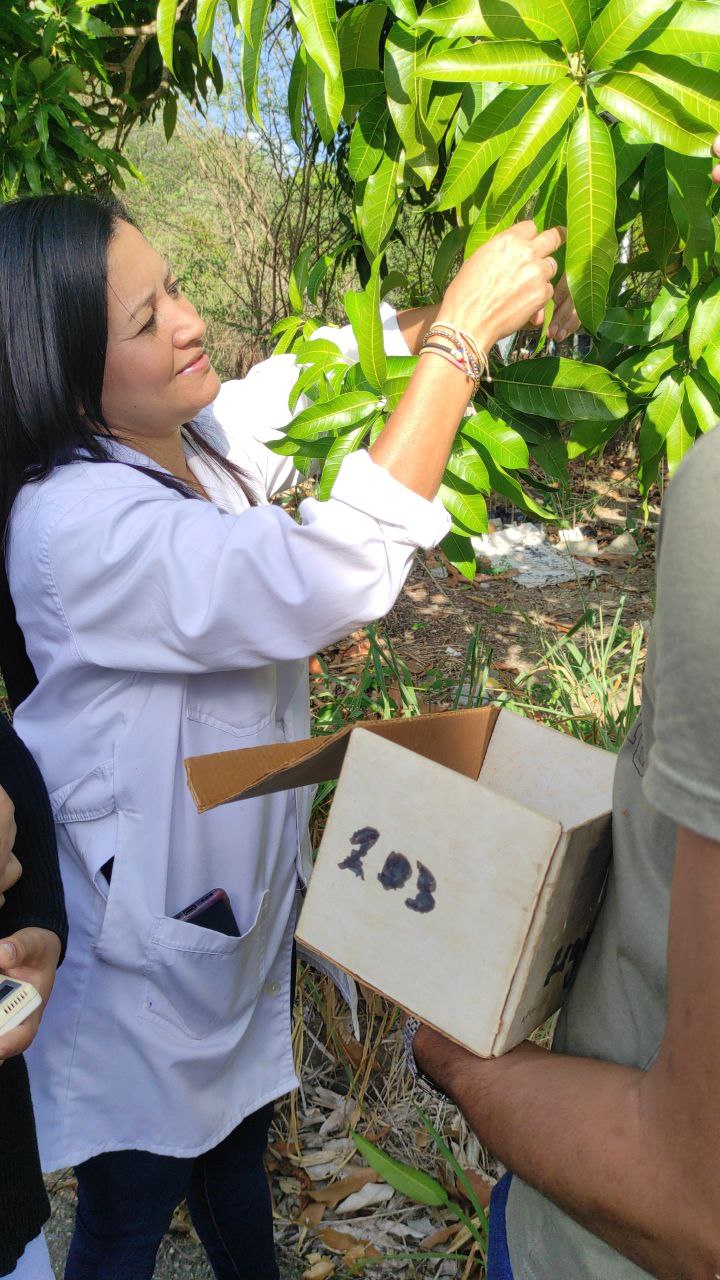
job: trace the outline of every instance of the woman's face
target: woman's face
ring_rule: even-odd
[[[108,342],[102,398],[104,417],[114,434],[126,439],[158,439],[174,432],[216,398],[221,383],[203,349],[205,325],[190,302],[183,297],[167,264],[135,228],[120,220],[110,243],[108,258]]]

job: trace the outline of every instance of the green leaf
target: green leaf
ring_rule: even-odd
[[[496,397],[514,409],[548,418],[572,421],[577,419],[606,420],[622,418],[628,411],[627,396],[620,383],[602,367],[560,358],[543,357],[521,361],[496,371],[493,381]]]
[[[669,283],[662,288],[650,306],[635,308],[620,307],[608,309],[600,331],[601,335],[617,343],[631,345],[643,345],[651,342],[663,335],[672,323],[687,310],[688,298],[686,292]]]
[[[720,423],[720,389],[703,377],[699,371],[695,370],[686,375],[684,386],[686,398],[698,428],[703,433],[713,429]]]
[[[696,303],[689,336],[689,350],[692,361],[696,362],[702,355],[708,344],[720,342],[720,277],[714,279]]]
[[[708,202],[714,190],[707,161],[699,158],[681,158],[670,152],[666,152],[665,163],[671,185],[671,204],[675,195],[674,213],[684,239],[683,262],[690,274],[690,284],[695,287],[711,263],[715,250],[715,231]]]
[[[633,352],[613,368],[612,372],[618,378],[637,396],[644,396],[652,394],[662,376],[678,365],[681,356],[678,348],[671,343]]]
[[[326,146],[332,142],[343,110],[344,100],[344,89],[342,81],[334,78],[329,78],[318,64],[313,59],[307,58],[307,87],[313,114],[322,139]]]
[[[307,246],[300,251],[291,272],[289,283],[289,297],[291,305],[294,311],[299,312],[303,311],[305,293],[309,272],[309,261],[313,250],[313,246]]]
[[[618,187],[622,186],[637,170],[650,149],[651,143],[645,136],[636,130],[618,122],[612,129],[611,133],[616,160],[616,182]]]
[[[463,437],[484,447],[498,465],[506,469],[526,468],[529,464],[529,454],[527,444],[521,435],[506,422],[492,413],[487,409],[483,409],[471,417],[461,420],[460,432]]]
[[[708,345],[705,349],[703,355],[698,363],[699,370],[702,376],[713,385],[720,385],[720,343]]]
[[[48,58],[43,56],[39,56],[32,59],[28,65],[36,84],[41,85],[45,82],[52,72],[52,65]]]
[[[346,120],[350,121],[355,113],[365,104],[384,91],[384,81],[382,72],[368,68],[357,68],[344,72],[344,85],[345,97],[343,112]]]
[[[639,43],[641,47],[661,53],[695,55],[701,51],[720,51],[720,5],[706,0],[689,0],[688,3],[669,5],[662,17],[644,32]]]
[[[581,97],[579,86],[572,80],[565,78],[550,85],[541,93],[515,130],[507,146],[501,154],[493,180],[493,196],[501,195],[520,175],[543,148],[558,134],[574,111]]]
[[[241,0],[239,11],[243,36],[241,63],[241,76],[246,109],[249,115],[260,123],[257,89],[260,65],[262,43],[270,7],[270,0]]]
[[[478,534],[486,532],[488,527],[487,506],[484,498],[480,493],[470,491],[470,486],[446,472],[445,479],[439,488],[438,495],[455,523],[471,534]]]
[[[675,417],[666,437],[666,450],[669,476],[673,476],[682,460],[692,446],[697,432],[697,424],[694,415],[685,395],[685,385],[683,381],[683,395],[679,413]]]
[[[395,376],[387,379],[382,388],[382,395],[386,402],[385,407],[388,412],[393,412],[397,407],[407,388],[411,375],[404,376]]]
[[[682,155],[709,157],[713,134],[713,130],[689,116],[676,103],[653,84],[632,75],[614,73],[603,80],[593,82],[592,91],[600,106],[626,124],[639,130],[654,141]]]
[[[526,21],[538,39],[543,40],[558,39],[567,51],[576,52],[580,50],[591,26],[591,12],[589,0],[511,0],[513,6]]]
[[[442,1206],[448,1203],[448,1194],[439,1183],[424,1172],[402,1163],[389,1156],[356,1132],[352,1132],[352,1138],[360,1155],[388,1184],[414,1202],[434,1206]]]
[[[516,5],[505,0],[483,0],[483,4],[475,0],[441,0],[441,2],[426,4],[415,25],[445,37],[478,36],[496,40],[533,39],[534,32],[520,17]]]
[[[178,107],[177,98],[174,94],[168,96],[165,100],[163,107],[163,124],[164,134],[167,142],[169,142],[175,130],[177,118],[177,113]]]
[[[395,16],[409,26],[414,27],[417,23],[417,9],[414,0],[390,0],[390,7]]]
[[[472,122],[453,153],[436,205],[439,210],[455,207],[475,191],[482,176],[501,155],[508,145],[516,127],[524,118],[541,92],[536,88],[528,90],[509,88],[501,92]]]
[[[450,124],[456,115],[458,105],[461,99],[461,92],[459,88],[451,84],[438,83],[430,86],[428,101],[424,111],[425,122],[435,142],[439,143],[444,138]]]
[[[609,285],[617,251],[617,241],[615,232],[616,190],[615,157],[610,133],[604,122],[592,112],[586,102],[583,111],[573,127],[568,146],[568,234],[566,256],[566,269],[570,290],[578,313],[585,327],[592,333],[597,332],[606,310]]]
[[[406,275],[397,269],[393,269],[381,280],[380,295],[381,300],[385,299],[387,295],[397,289],[407,290],[410,286]]]
[[[559,157],[566,145],[566,130],[551,139],[530,163],[527,168],[501,196],[493,198],[491,194],[482,207],[471,228],[466,245],[465,253],[466,257],[491,237],[511,225],[533,196],[538,192],[551,169],[558,163]]]
[[[196,15],[196,33],[198,48],[205,60],[209,62],[212,50],[213,33],[219,0],[198,0]]]
[[[567,442],[567,457],[572,460],[585,454],[596,454],[613,438],[620,428],[617,422],[590,422],[586,421],[573,424]]]
[[[489,452],[483,449],[483,454],[488,471],[492,491],[501,494],[521,509],[542,519],[550,519],[554,514],[538,504],[531,495],[524,490],[516,477],[510,474],[503,468],[498,466]]]
[[[343,393],[333,399],[312,405],[293,418],[286,429],[288,435],[297,440],[314,440],[320,436],[330,434],[358,424],[373,415],[379,409],[378,396],[367,392],[356,391]]]
[[[345,12],[338,22],[337,31],[337,38],[341,64],[343,74],[350,70],[369,69],[379,72],[379,49],[381,34],[387,14],[387,6],[383,3],[373,2],[359,4]]]
[[[669,182],[662,148],[652,147],[645,162],[641,187],[641,205],[643,232],[647,246],[655,264],[662,270],[666,267],[668,259],[678,239],[678,229],[671,212]]]
[[[323,466],[322,475],[317,488],[317,498],[322,501],[329,499],[331,491],[343,461],[349,454],[357,450],[361,445],[368,428],[368,424],[365,420],[361,425],[339,434],[330,447]]]
[[[680,413],[683,395],[683,374],[674,369],[662,379],[646,409],[638,440],[639,459],[645,463],[654,457],[662,449],[669,432]]]
[[[299,148],[302,144],[302,119],[303,107],[307,86],[307,61],[304,47],[300,44],[294,58],[288,85],[288,113],[292,139]]]
[[[441,549],[452,566],[463,576],[470,581],[474,579],[476,572],[477,564],[471,538],[452,531],[440,543]]]
[[[344,295],[343,302],[357,342],[360,362],[363,373],[371,386],[378,390],[382,387],[386,380],[387,374],[383,332],[379,309],[380,305],[380,279],[379,274],[382,260],[379,256],[373,263],[367,288],[361,292],[349,292]]]
[[[432,277],[437,296],[442,297],[448,282],[450,272],[457,258],[462,252],[464,246],[466,235],[464,228],[460,227],[452,227],[444,236],[437,250],[432,269]]]
[[[489,479],[487,469],[477,450],[457,440],[446,466],[444,481],[452,487],[457,479],[472,491],[489,492]]]
[[[337,35],[337,23],[334,0],[291,0],[291,6],[294,19],[309,58],[316,63],[329,81],[342,83],[342,76]]]
[[[317,304],[319,291],[327,273],[333,265],[338,255],[337,252],[323,254],[313,266],[308,276],[307,287],[307,295],[311,303]]]
[[[400,143],[392,123],[388,121],[384,154],[376,171],[356,187],[356,197],[359,207],[358,217],[363,242],[371,260],[379,254],[391,232],[399,209],[398,182]]]
[[[639,76],[652,83],[678,103],[688,115],[708,125],[715,131],[720,130],[720,73],[680,58],[647,52],[636,54],[624,60],[621,68],[623,72]]]
[[[418,75],[428,44],[433,38],[430,32],[412,32],[399,23],[395,23],[386,37],[384,57],[384,72],[388,109],[405,151],[405,159],[408,166],[421,177],[427,188],[438,167],[437,145],[423,118],[422,109],[422,96],[428,88]]]
[[[654,20],[661,16],[667,7],[667,0],[609,0],[596,19],[585,41],[584,52],[586,61],[593,70],[603,69],[611,66],[627,51],[629,47]]]
[[[157,28],[157,38],[163,62],[173,72],[173,46],[176,18],[177,0],[159,0],[156,16]]]
[[[417,73],[424,78],[458,82],[477,81],[516,83],[527,85],[548,84],[567,75],[567,61],[555,46],[518,41],[475,43],[469,47],[452,49],[429,55]]]
[[[384,143],[388,111],[385,96],[381,94],[374,98],[359,111],[353,130],[348,159],[348,171],[355,182],[364,180],[377,169],[384,152]]]

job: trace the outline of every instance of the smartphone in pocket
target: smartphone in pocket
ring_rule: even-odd
[[[174,916],[175,919],[213,930],[231,937],[240,937],[241,935],[226,891],[220,887],[208,892]]]

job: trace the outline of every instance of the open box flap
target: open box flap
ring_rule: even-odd
[[[441,712],[405,719],[363,722],[348,726],[334,735],[186,758],[184,763],[189,787],[198,810],[203,812],[221,804],[336,779],[342,767],[349,736],[353,728],[363,728],[471,778],[477,779],[499,712],[494,706],[450,712]]]

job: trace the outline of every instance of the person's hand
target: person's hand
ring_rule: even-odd
[[[720,185],[720,163],[714,165],[712,172],[712,180]],[[714,156],[720,158],[720,133],[715,139],[712,148]]]
[[[497,341],[531,324],[542,325],[547,303],[553,296],[552,280],[558,269],[554,254],[565,241],[565,230],[557,227],[539,234],[533,221],[525,221],[494,237],[469,257],[447,289],[439,310],[437,322],[452,325],[467,332],[486,353]]]
[[[0,1033],[0,1064],[8,1058],[24,1052],[29,1046],[38,1030],[43,1012],[53,986],[61,949],[60,940],[54,932],[39,927],[26,927],[0,942],[0,970],[13,979],[29,982],[37,989],[42,998],[42,1005],[16,1028],[4,1034]]]
[[[555,307],[548,331],[548,338],[560,342],[575,333],[581,326],[581,320],[576,311],[574,302],[570,293],[567,277],[564,273],[555,287],[554,297]]]
[[[3,788],[0,786],[0,908],[5,900],[5,893],[15,884],[22,874],[22,867],[13,852],[16,835],[16,829],[13,803]]]

